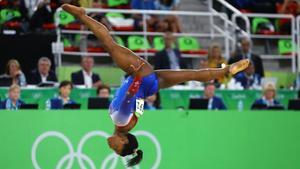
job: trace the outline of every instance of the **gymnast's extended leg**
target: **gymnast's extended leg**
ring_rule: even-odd
[[[129,75],[138,76],[142,77],[150,74],[154,71],[151,65],[146,61],[142,58],[133,53],[132,51],[115,43],[109,32],[105,26],[90,17],[86,15],[85,10],[82,8],[71,5],[65,4],[62,7],[64,10],[70,13],[76,17],[91,30],[98,39],[100,42],[102,46],[109,54],[117,65],[119,67]]]

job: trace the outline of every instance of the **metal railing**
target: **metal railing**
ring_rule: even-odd
[[[138,14],[142,15],[143,27],[143,31],[139,32],[135,31],[114,31],[109,34],[116,35],[142,35],[146,40],[148,36],[152,36],[163,35],[163,33],[157,32],[149,32],[147,29],[146,19],[148,15],[164,15],[162,16],[170,15],[183,16],[206,17],[218,17],[224,21],[223,28],[217,27],[214,25],[210,25],[211,28],[209,33],[197,33],[201,31],[199,30],[193,33],[174,33],[174,36],[178,37],[183,36],[209,38],[213,39],[214,38],[224,38],[224,43],[228,45],[229,41],[228,40],[229,36],[226,31],[228,28],[228,19],[225,13],[220,13],[203,12],[181,11],[169,11],[147,10],[130,10],[108,9],[102,9],[86,8],[86,13],[106,13],[110,12],[114,13],[131,14]],[[87,30],[64,30],[59,27],[59,18],[57,14],[63,9],[59,8],[56,12],[55,22],[57,27],[57,44],[62,44],[61,42],[62,34],[77,34],[88,35],[93,33]],[[57,64],[60,66],[62,65],[62,55],[82,55],[103,56],[108,56],[108,53],[101,53],[77,52],[67,52],[61,49],[59,50],[53,50],[57,52],[55,52]],[[147,57],[153,55],[153,53],[150,53],[146,50],[136,54]],[[183,57],[188,57],[192,58],[199,57],[199,54],[183,54]],[[229,48],[226,48],[225,53],[230,53]]]
[[[252,39],[291,39],[293,43],[297,44],[297,47],[295,52],[293,49],[292,55],[289,57],[278,55],[267,55],[263,54],[261,55],[263,59],[291,59],[292,61],[292,71],[294,72],[298,70],[299,73],[300,71],[300,37],[300,20],[298,16],[297,21],[292,15],[276,14],[262,14],[258,13],[252,14],[245,14],[241,12],[226,1],[224,0],[214,0],[223,5],[221,6],[232,12],[231,22],[229,22],[229,26],[230,24],[234,30],[228,31],[232,33],[234,33],[236,29],[237,30],[241,31],[242,35],[248,37]],[[291,34],[289,35],[266,35],[252,34],[250,28],[251,24],[249,19],[253,17],[257,17],[274,18],[278,19],[282,18],[286,18],[291,20]],[[237,23],[237,18],[242,18],[245,22],[246,30],[242,30],[240,26]],[[213,0],[209,0],[209,8],[211,12],[217,12],[213,7]],[[234,39],[230,38],[231,42],[230,46],[235,47],[236,45],[236,39]],[[296,62],[298,60],[298,65]],[[236,49],[232,49],[233,51]],[[298,58],[297,60],[296,58],[297,56]]]
[[[277,14],[267,14],[255,13],[252,13],[248,14],[233,14],[232,17],[232,22],[238,26],[237,19],[238,18],[242,18],[245,22],[246,27],[246,31],[250,39],[291,39],[292,43],[295,43],[296,41],[296,36],[295,21],[295,17],[294,19],[293,15]],[[255,34],[251,33],[251,27],[250,29],[251,24],[249,19],[255,17],[268,18],[277,19],[287,19],[291,20],[291,33],[288,35],[267,35]],[[295,72],[296,72],[297,63],[296,62],[296,53],[293,49],[290,56],[274,57],[274,59],[280,59],[278,58],[286,59],[288,59],[287,58],[292,60],[292,71]],[[263,55],[268,59],[269,58],[271,57],[269,56]]]

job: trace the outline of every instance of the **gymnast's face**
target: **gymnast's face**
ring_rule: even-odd
[[[122,151],[124,147],[124,145],[128,143],[128,141],[127,137],[123,134],[114,134],[114,135],[108,138],[107,140],[110,148],[114,150],[118,155],[121,155]]]

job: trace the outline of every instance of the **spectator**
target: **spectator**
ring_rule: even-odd
[[[92,72],[93,67],[94,65],[94,61],[93,57],[89,56],[84,56],[86,57],[82,57],[81,63],[82,69],[77,72],[72,73],[71,77],[73,85],[84,85],[88,88],[90,88],[95,87],[95,88],[99,87],[102,83],[99,75],[95,73]]]
[[[251,53],[250,49],[251,47],[251,43],[249,39],[247,38],[243,38],[241,41],[241,54],[238,54],[234,56],[229,59],[228,64],[231,64],[238,61],[242,59],[246,59],[247,58],[251,60],[251,61],[254,65],[255,69],[255,73],[261,76],[262,77],[264,77],[264,70],[262,61],[261,57],[255,54]]]
[[[158,93],[155,94],[146,98],[144,108],[146,110],[154,110],[161,109],[160,104],[160,97]]]
[[[224,57],[222,55],[222,50],[220,44],[216,43],[212,43],[210,46],[208,53],[208,67],[211,68],[221,68],[221,67],[226,65],[226,61]],[[225,81],[225,77],[223,77],[215,80],[218,85],[218,87],[220,83],[224,83]]]
[[[77,103],[69,98],[71,97],[69,97],[73,88],[73,86],[72,82],[68,81],[62,81],[59,86],[59,96],[48,100],[46,103],[46,108],[49,109],[63,109],[64,105],[69,104],[75,104]]]
[[[263,89],[263,94],[262,98],[258,99],[253,103],[252,107],[256,107],[253,105],[265,105],[266,107],[275,106],[279,106],[281,105],[279,101],[275,99],[276,95],[276,92],[275,85],[271,83],[269,83],[265,85]]]
[[[163,18],[162,23],[159,24],[158,29],[160,29],[161,30],[157,30],[162,32],[166,31],[170,31],[176,33],[182,32],[181,25],[181,24],[178,17],[174,15],[169,15]],[[179,6],[180,0],[157,0],[156,3],[156,9],[161,10],[178,10],[179,8]]]
[[[47,57],[43,57],[39,59],[38,64],[38,68],[32,71],[29,80],[29,82],[27,83],[37,85],[41,83],[49,82],[57,82],[57,78],[55,72],[54,72],[50,70],[51,66],[51,61]]]
[[[255,73],[255,69],[253,63],[252,65],[251,61],[247,69],[243,70],[245,71],[239,73],[234,77],[236,82],[240,83],[243,87],[245,89],[260,89],[261,79],[260,75]]]
[[[203,98],[209,99],[208,104],[208,110],[225,110],[227,109],[223,101],[220,97],[215,96],[215,87],[214,83],[206,83],[205,85],[204,94]]]
[[[8,93],[8,98],[1,102],[0,105],[0,109],[14,110],[18,110],[19,109],[21,105],[26,104],[21,100],[20,99],[20,94],[21,90],[19,85],[13,84],[14,85],[10,86]]]
[[[101,85],[97,88],[97,96],[101,98],[110,98],[111,89],[110,88],[108,85],[103,85],[105,84]]]
[[[6,73],[8,76],[12,78],[12,84],[15,84],[21,86],[26,86],[27,82],[26,83],[26,78],[24,74],[21,70],[21,69],[20,65],[18,61],[14,59],[12,59],[8,61],[6,68]]]
[[[277,4],[278,8],[279,8],[278,13],[283,14],[290,14],[296,17],[300,14],[300,3],[295,0],[284,0],[283,5]],[[279,22],[280,32],[284,34],[290,34],[291,32],[291,20],[289,19],[280,19]]]
[[[186,65],[183,59],[179,50],[175,48],[173,48],[173,44],[175,40],[175,39],[171,32],[167,32],[165,35],[165,49],[156,53],[154,59],[154,65],[155,69],[182,69],[186,68]]]

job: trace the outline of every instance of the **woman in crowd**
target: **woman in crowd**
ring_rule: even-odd
[[[227,64],[227,62],[223,56],[222,55],[222,50],[220,44],[216,43],[212,43],[210,46],[208,53],[208,68],[221,68],[222,66]],[[224,83],[226,77],[222,77],[217,79],[216,80],[217,84]]]
[[[70,99],[70,95],[73,88],[73,86],[72,82],[68,81],[62,81],[59,86],[59,96],[51,99],[46,102],[46,108],[49,109],[63,109],[64,105],[69,104],[76,104],[76,102]]]
[[[109,86],[107,85],[101,84],[103,85],[100,85],[97,89],[97,96],[101,98],[109,98],[110,96],[111,90]]]
[[[6,73],[8,76],[12,78],[12,84],[15,84],[21,86],[26,86],[27,83],[26,80],[24,73],[21,71],[21,67],[18,61],[14,59],[12,59],[8,61],[6,68]]]
[[[18,110],[19,109],[21,105],[26,104],[21,100],[20,99],[20,95],[21,91],[20,86],[19,86],[15,84],[11,86],[10,87],[8,91],[8,98],[1,102],[0,105],[0,109],[14,110]]]
[[[257,107],[254,105],[260,105],[265,106],[265,108],[273,106],[279,106],[281,105],[279,101],[277,100],[276,99],[276,89],[274,84],[270,83],[269,83],[265,85],[263,89],[263,96],[259,99],[258,99],[253,103],[252,108]]]

